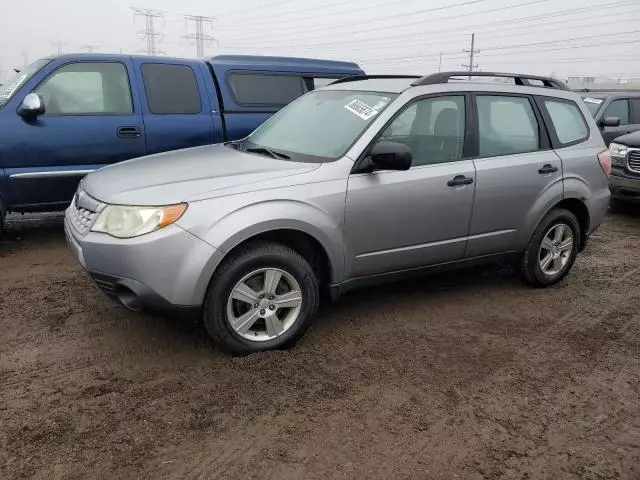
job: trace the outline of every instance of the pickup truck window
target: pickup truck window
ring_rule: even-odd
[[[392,102],[396,95],[386,93],[330,90],[318,90],[305,95],[281,110],[248,137],[248,146],[253,148],[260,147],[286,154],[294,161],[317,161],[338,159],[342,156],[386,107]]]
[[[187,65],[152,63],[144,63],[141,68],[147,101],[151,114],[199,114],[202,110],[201,99],[194,71]]]
[[[41,59],[32,63],[22,70],[15,73],[6,81],[6,83],[0,86],[0,107],[1,107],[10,100],[15,92],[26,82],[52,60],[48,59]]]
[[[43,97],[45,104],[45,115],[124,115],[133,113],[132,101],[127,72],[123,64],[115,62],[80,62],[64,65],[57,69],[34,90]]]
[[[286,105],[307,92],[307,88],[302,77],[294,75],[280,75],[253,73],[233,72],[228,75],[228,81],[234,97],[238,104],[245,105],[272,105],[281,106]]]
[[[625,125],[629,124],[629,103],[627,99],[618,99],[611,102],[604,113],[604,117],[616,117],[620,118],[620,124]]]

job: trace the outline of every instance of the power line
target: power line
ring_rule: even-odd
[[[528,25],[524,28],[530,29],[539,26],[544,26],[560,24],[562,26],[549,29],[536,29],[528,33],[536,34],[553,32],[567,29],[567,23],[576,21],[581,22],[580,25],[570,26],[574,29],[608,25],[619,24],[620,12],[615,12],[607,14],[602,14],[579,18],[557,20],[553,22],[545,21]],[[440,46],[442,42],[435,39],[442,38],[451,39],[450,29],[445,33],[439,35],[430,42],[425,43],[423,39],[415,42],[406,42],[396,43],[383,40],[377,40],[384,42],[384,47],[395,47],[397,44],[403,47],[416,46],[423,47],[431,45],[436,45]],[[522,31],[523,27],[519,25],[508,27],[503,27],[496,29],[480,32],[479,35],[491,34],[495,32],[501,33],[516,30]],[[349,51],[366,50],[371,50],[372,42],[364,46],[350,45]],[[486,38],[491,40],[496,38],[513,37],[513,33],[506,33],[506,35],[492,35]],[[601,18],[615,16],[618,20],[607,22],[602,22]],[[456,33],[462,33],[466,30],[474,28],[473,26],[459,29]],[[584,20],[589,20],[591,19],[598,19],[597,23],[584,23]],[[640,19],[625,17],[625,21],[635,21]],[[302,47],[296,46],[296,48],[312,48],[310,47]],[[478,25],[480,29],[484,25]]]
[[[317,19],[338,14],[343,15],[349,13],[356,13],[360,14],[363,10],[374,9],[418,1],[416,0],[396,0],[380,4],[368,5],[323,15],[313,15],[302,17],[298,17],[291,19],[284,19],[287,21],[298,22],[307,19]],[[341,5],[345,5],[345,0],[333,3],[321,5],[311,8],[302,9],[295,11],[285,12],[281,14],[275,14],[260,16],[260,23],[243,22],[243,26],[261,25],[264,20],[270,18],[277,18],[279,23],[282,21],[281,16],[297,13],[304,13]],[[491,0],[468,0],[463,2],[451,5],[430,8],[423,10],[417,10],[414,14],[440,11],[467,6],[479,3],[483,3]],[[392,18],[397,15],[384,16],[384,18]],[[407,15],[403,13],[396,16],[404,16]],[[308,25],[304,25],[305,30]]]
[[[445,8],[451,8],[463,6],[466,3],[458,3],[458,4],[442,7],[427,9],[415,10],[408,12],[358,20],[358,23],[364,25],[366,28],[358,29],[354,29],[354,20],[346,22],[335,24],[319,26],[315,28],[308,28],[308,25],[304,26],[304,40],[309,38],[308,34],[314,32],[321,32],[320,36],[325,38],[327,29],[346,28],[350,29],[349,32],[344,33],[349,35],[372,32],[372,28],[370,24],[387,20],[408,17],[414,17],[426,13],[430,13],[436,10],[441,10]],[[456,20],[460,18],[513,9],[546,2],[548,0],[530,0],[530,1],[513,5],[509,5],[498,8],[493,8],[474,12],[458,13],[454,15],[443,17],[435,17],[428,20],[433,23],[448,20]],[[423,19],[395,25],[390,25],[386,27],[391,29],[416,25],[424,25],[426,20]],[[243,41],[264,40],[264,35],[255,37],[243,37]],[[284,41],[289,42],[295,38],[288,37]]]
[[[295,2],[299,0],[284,0],[275,3],[259,5],[251,8],[251,12],[255,12],[257,10],[267,8],[272,8],[283,4]],[[239,14],[246,15],[248,9],[244,8],[244,9],[234,11],[220,14],[220,16],[230,16]]]
[[[165,53],[157,48],[157,42],[163,38],[162,34],[156,32],[155,21],[159,19],[164,19],[164,16],[162,12],[150,9],[146,9],[130,7],[134,14],[134,23],[138,16],[144,17],[145,23],[145,29],[139,32],[140,37],[146,40],[146,49],[141,50],[149,55],[154,56],[161,55]]]
[[[57,55],[62,55],[63,51],[62,47],[66,45],[66,42],[58,41],[52,41],[51,44],[52,45],[56,47]]]
[[[210,17],[195,15],[185,15],[185,21],[193,21],[195,24],[196,31],[182,37],[190,40],[195,41],[197,49],[197,57],[200,58],[204,57],[205,53],[205,45],[209,45],[214,42],[218,43],[217,39],[204,33],[205,25],[212,26],[214,18]]]
[[[473,26],[463,27],[466,30],[473,29],[477,32],[478,28],[490,27],[508,24],[519,24],[526,22],[577,14],[590,11],[599,11],[603,9],[611,10],[611,9],[633,5],[637,5],[637,0],[628,0],[623,2],[617,1],[590,7],[584,7],[545,14],[537,14],[508,20],[486,22],[481,24],[474,24]],[[404,42],[407,38],[407,32],[375,38],[346,39],[321,42],[316,42],[312,44],[306,43],[298,43],[295,47],[307,47],[316,48],[320,46],[342,45],[348,42],[350,48],[354,45],[360,44],[369,45],[373,42],[380,42],[388,44],[390,40],[397,39]],[[422,34],[417,38],[422,38],[431,37],[435,34],[441,37],[451,37],[451,27],[431,30],[428,33]],[[455,16],[436,18],[431,22],[438,22],[449,19],[456,19],[465,16],[465,14],[460,14]],[[394,25],[393,28],[397,28],[420,24],[424,24],[424,21]],[[495,12],[496,8],[468,14],[473,15]],[[232,42],[234,46],[253,39],[249,37],[243,37],[241,42]],[[287,37],[284,41],[291,45],[291,42],[297,40],[297,38]],[[362,32],[351,31],[340,35],[358,34]],[[517,6],[505,7],[497,10],[502,10],[508,8],[516,8]],[[331,25],[323,27],[324,29],[331,28]],[[264,39],[264,37],[256,37],[256,39]],[[417,37],[415,35],[411,35],[412,39]],[[366,24],[369,20],[361,22]],[[260,43],[264,46],[264,40]],[[249,45],[254,46],[253,41]]]
[[[590,43],[578,45],[552,47],[548,47],[540,49],[534,49],[523,52],[483,53],[483,59],[490,57],[504,57],[516,55],[520,56],[524,53],[528,53],[545,52],[567,50],[579,48],[604,47],[627,44],[637,44],[639,40],[632,40],[612,41],[608,42],[598,41],[594,38],[595,43]],[[401,62],[404,63],[417,60],[416,59],[437,57],[439,54],[429,54],[427,55],[418,55],[402,57],[392,57],[377,59],[372,59],[369,61],[379,64],[385,64]]]

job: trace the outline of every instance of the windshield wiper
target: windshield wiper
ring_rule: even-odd
[[[247,152],[260,154],[269,156],[273,158],[278,158],[287,160],[291,158],[288,155],[278,152],[269,149],[264,147],[258,147],[254,148],[250,148],[246,149]]]

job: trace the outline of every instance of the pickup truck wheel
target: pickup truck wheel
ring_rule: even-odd
[[[245,355],[261,351],[291,347],[307,330],[317,309],[319,301],[319,288],[316,275],[306,259],[289,247],[275,243],[257,242],[241,248],[222,263],[210,284],[204,308],[204,323],[211,338],[221,350],[234,355]]]
[[[628,203],[627,203],[620,199],[615,197],[610,197],[609,210],[613,213],[623,213],[628,211],[628,207],[629,207]]]
[[[578,221],[572,213],[563,209],[556,209],[547,214],[540,223],[531,238],[523,257],[523,273],[527,282],[536,287],[545,287],[553,285],[559,282],[567,275],[575,260],[581,244],[581,233]]]

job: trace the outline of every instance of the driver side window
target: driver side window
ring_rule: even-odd
[[[87,62],[80,62],[65,65],[59,68],[33,91],[43,96],[47,115],[124,115],[133,113],[132,102],[127,72],[123,64],[112,62],[91,63]]]
[[[419,100],[405,108],[393,121],[381,135],[380,140],[401,143],[411,147],[413,158],[412,166],[416,166],[443,163],[462,159],[464,142],[465,120],[465,100],[463,96],[445,96]]]

